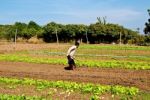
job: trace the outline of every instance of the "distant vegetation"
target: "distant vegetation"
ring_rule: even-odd
[[[145,29],[144,30],[145,34],[146,34],[150,35],[150,18],[147,20],[149,21],[145,23]],[[148,9],[149,16],[150,16],[150,9]]]
[[[17,39],[28,40],[32,38],[33,37],[40,39],[41,39],[46,42],[64,42],[64,43],[73,41],[76,39],[82,39],[83,42],[87,43],[87,42],[92,44],[99,43],[119,43],[130,44],[145,45],[150,44],[150,37],[149,33],[150,33],[149,29],[150,23],[146,23],[146,27],[144,30],[144,31],[146,35],[141,35],[138,30],[136,31],[134,31],[130,29],[124,28],[124,27],[117,24],[115,24],[107,23],[105,18],[103,18],[97,17],[98,21],[96,23],[88,25],[78,24],[69,24],[65,25],[56,23],[55,22],[51,22],[43,26],[38,25],[36,22],[32,21],[31,20],[28,24],[20,22],[17,22],[13,25],[0,25],[0,39],[15,40],[15,35],[17,32]]]

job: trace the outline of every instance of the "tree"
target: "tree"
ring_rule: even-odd
[[[4,39],[7,38],[7,30],[9,29],[10,25],[0,25],[0,39]]]
[[[27,25],[25,23],[17,22],[13,25],[5,25],[5,30],[4,28],[5,32],[5,36],[7,40],[14,39],[16,32],[17,29],[17,37],[22,37],[23,36],[23,32],[24,28],[26,28]]]
[[[57,35],[59,39],[62,28],[62,25],[60,24],[58,24],[54,22],[51,22],[49,23],[43,27],[43,29],[44,31],[42,36],[44,41],[47,42],[56,42],[57,41],[56,32],[57,30]]]
[[[102,19],[99,17],[97,17],[97,19],[99,23],[99,24],[103,24],[106,25],[106,16],[102,18],[104,20],[100,20]]]
[[[150,18],[147,20],[149,21],[145,23],[144,33],[148,35],[150,35]],[[149,16],[150,16],[150,9],[148,9]]]
[[[122,44],[123,43],[128,43],[130,40],[132,43],[136,43],[137,45],[136,41],[138,42],[136,38],[138,37],[140,39],[138,36],[139,34],[138,32],[127,29],[122,26],[116,24],[106,23],[106,17],[103,17],[102,21],[99,16],[98,18],[99,22],[92,24],[91,24],[88,26],[81,24],[69,24],[65,25],[54,23],[56,22],[51,22],[42,27],[33,21],[31,21],[27,24],[19,22],[17,22],[13,25],[1,25],[0,28],[0,38],[5,36],[7,39],[11,39],[14,38],[16,31],[17,28],[17,37],[26,38],[24,39],[29,39],[32,37],[36,36],[42,38],[46,42],[56,42],[58,38],[60,42],[68,42],[80,39],[82,38],[82,41],[86,43],[87,41],[87,36],[88,38],[88,42],[91,43],[111,43],[113,42],[118,43],[121,35]],[[150,40],[148,39],[150,38],[146,38],[146,41]],[[57,32],[57,36],[56,34]],[[132,42],[133,40],[134,42]]]
[[[13,25],[12,29],[12,33],[15,34],[16,32],[17,29],[17,37],[23,37],[24,33],[24,31],[27,27],[27,24],[19,22],[17,22]]]
[[[24,37],[28,39],[34,36],[40,37],[43,32],[42,28],[36,23],[34,21],[30,21],[28,24],[28,25],[24,31]]]

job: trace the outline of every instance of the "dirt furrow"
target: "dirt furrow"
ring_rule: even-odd
[[[117,69],[99,68],[94,68],[80,67],[73,71],[65,70],[64,69],[65,66],[61,65],[57,65],[41,64],[37,64],[18,62],[0,62],[0,76],[3,77],[10,77],[25,78],[23,77],[30,78],[40,79],[53,80],[63,80],[67,81],[86,82],[95,83],[99,84],[112,85],[134,86],[139,88],[143,90],[150,91],[150,70],[135,70],[121,69]]]

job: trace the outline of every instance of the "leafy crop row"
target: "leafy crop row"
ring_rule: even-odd
[[[93,49],[106,50],[150,50],[150,47],[140,46],[129,46],[121,45],[123,46],[115,45],[81,45],[80,48],[83,49]]]
[[[0,77],[0,83],[19,85],[33,85],[37,87],[38,89],[53,88],[59,88],[67,90],[76,91],[80,91],[82,93],[90,93],[96,95],[97,95],[109,92],[110,93],[119,95],[120,94],[132,95],[132,96],[137,94],[139,91],[139,89],[134,87],[129,87],[117,86],[119,85],[115,86],[111,86],[107,85],[106,86],[100,85],[97,84],[97,85],[90,83],[79,83],[75,82],[61,81],[52,81],[40,80],[36,80],[24,78],[24,79],[7,78]]]
[[[19,95],[12,95],[4,94],[0,94],[0,100],[46,100],[43,98],[35,96],[31,96]]]
[[[114,61],[116,60],[105,61],[89,60],[84,61],[86,60],[82,61],[77,61],[77,66],[84,66],[91,67],[106,68],[119,68],[134,69],[150,69],[150,63],[146,62],[139,62],[123,61]],[[67,60],[66,59],[46,58],[34,58],[27,56],[15,55],[7,54],[9,55],[4,54],[2,55],[0,55],[0,61],[8,61],[23,62],[36,63],[40,63],[55,64],[60,64],[65,65],[67,64]]]
[[[95,67],[102,68],[119,68],[134,69],[150,69],[150,63],[141,62],[137,62],[123,61],[85,61],[83,62],[78,62],[80,63],[77,62],[78,65],[81,66]]]

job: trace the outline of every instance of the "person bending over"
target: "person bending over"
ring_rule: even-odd
[[[68,70],[73,70],[77,67],[76,66],[74,59],[74,55],[76,50],[79,46],[79,41],[75,42],[75,45],[71,46],[68,50],[67,52],[67,56],[69,67],[68,65]]]

